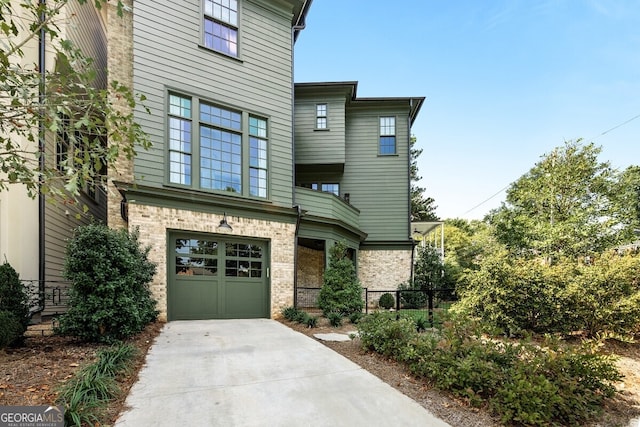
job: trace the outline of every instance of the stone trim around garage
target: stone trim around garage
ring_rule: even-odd
[[[270,267],[270,314],[272,318],[279,317],[282,309],[293,304],[294,272],[294,244],[295,224],[273,221],[253,219],[227,215],[227,219],[234,229],[231,231],[217,229],[223,215],[129,203],[129,231],[138,229],[140,242],[144,246],[150,246],[149,259],[157,265],[157,272],[150,287],[153,296],[158,303],[159,320],[167,321],[167,238],[169,230],[179,230],[228,235],[240,238],[258,238],[270,241],[271,262]]]

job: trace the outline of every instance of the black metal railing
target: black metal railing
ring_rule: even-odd
[[[57,281],[53,280],[41,282],[38,280],[21,280],[27,294],[30,314],[40,313],[46,310],[52,314],[57,314],[66,311],[68,305],[70,282],[61,280]]]
[[[457,298],[453,288],[436,288],[415,290],[411,289],[399,290],[371,290],[363,287],[363,300],[365,308],[365,313],[382,310],[392,310],[399,313],[409,314],[413,317],[425,317],[432,327],[441,321],[441,316]],[[297,287],[296,292],[296,307],[303,310],[315,310],[319,308],[317,302],[320,291],[320,287]],[[380,307],[380,298],[385,294],[390,294],[393,299],[391,307]]]

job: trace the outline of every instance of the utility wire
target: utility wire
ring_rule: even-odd
[[[627,124],[636,119],[640,118],[640,114],[639,114],[635,116],[622,123],[607,130],[596,136],[591,138],[590,140],[593,140],[598,138],[606,134]]]
[[[588,139],[589,142],[605,135],[610,132],[619,128],[639,118],[640,118],[640,114],[639,114],[605,131],[594,137]],[[502,188],[494,194],[468,210],[464,212],[461,216],[463,216],[469,213],[488,202],[500,194],[512,184],[508,184]]]

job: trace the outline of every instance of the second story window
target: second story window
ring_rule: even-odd
[[[204,0],[204,46],[230,56],[238,57],[238,0]]]
[[[265,198],[267,197],[267,124],[266,120],[252,116],[249,116],[249,185],[250,195]]]
[[[396,154],[396,134],[395,117],[380,117],[379,126],[380,127],[379,132],[380,136],[379,143],[379,154],[384,155],[391,155]]]
[[[196,189],[219,192],[228,192],[243,196],[268,198],[268,119],[253,115],[247,112],[213,103],[207,100],[169,92],[168,133],[168,184],[176,184]]]
[[[191,98],[171,94],[169,97],[169,117],[168,121],[169,127],[169,181],[172,183],[191,185],[191,164],[192,153],[191,140]]]
[[[200,184],[201,188],[242,193],[242,159],[241,113],[200,102]]]
[[[316,107],[316,129],[327,129],[327,104],[317,104]]]

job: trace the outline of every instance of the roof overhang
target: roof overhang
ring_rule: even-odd
[[[328,91],[342,92],[346,95],[352,105],[356,105],[363,106],[388,103],[396,103],[408,105],[409,109],[409,119],[412,126],[425,100],[425,97],[369,97],[361,98],[357,97],[357,91],[358,81],[339,81],[337,82],[312,82],[296,83],[295,86],[296,91],[312,92],[320,92],[325,93]]]
[[[430,233],[434,231],[439,227],[440,227],[445,223],[442,221],[434,221],[430,222],[411,222],[411,231],[412,235],[419,234],[425,236]]]

